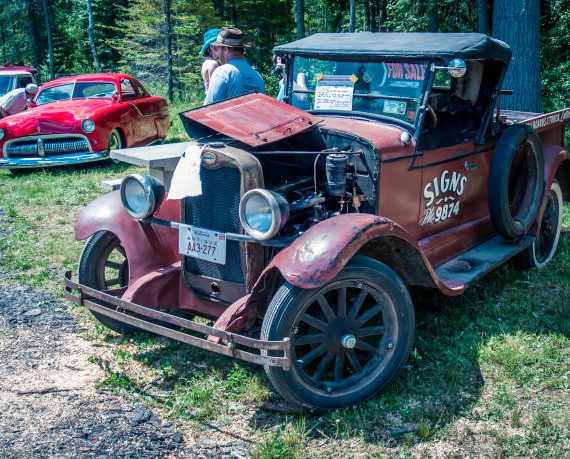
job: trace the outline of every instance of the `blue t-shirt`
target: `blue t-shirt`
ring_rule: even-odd
[[[251,67],[245,58],[232,59],[225,64],[219,67],[212,73],[207,94],[204,103],[204,105],[245,94],[254,92],[257,93],[264,93],[264,81],[257,71]]]

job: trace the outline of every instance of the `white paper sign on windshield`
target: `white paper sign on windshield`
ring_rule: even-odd
[[[314,108],[316,110],[346,110],[351,111],[352,107],[354,87],[354,77],[350,75],[327,75],[317,80]]]
[[[192,143],[181,157],[174,171],[168,195],[168,199],[181,199],[187,197],[201,196],[202,192],[202,186],[200,176],[200,171],[202,147]]]

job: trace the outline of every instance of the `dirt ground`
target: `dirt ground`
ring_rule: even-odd
[[[80,326],[62,303],[47,294],[28,287],[7,285],[0,277],[0,439],[0,458],[46,457],[137,457],[249,457],[249,443],[245,440],[224,438],[207,429],[190,439],[180,427],[158,417],[143,406],[129,403],[107,391],[96,388],[96,380],[103,378],[103,370],[89,361],[89,357],[101,353],[96,344],[85,339]]]

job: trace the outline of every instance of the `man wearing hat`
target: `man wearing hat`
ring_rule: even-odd
[[[7,93],[0,98],[0,118],[19,113],[27,108],[27,101],[35,96],[38,90],[38,86],[30,82],[25,88],[17,88]]]
[[[199,53],[199,54],[204,56],[204,60],[202,64],[201,70],[201,74],[204,84],[205,88],[205,92],[207,93],[211,76],[213,72],[219,65],[217,61],[213,58],[212,53],[210,46],[213,42],[215,42],[221,29],[217,28],[208,30],[204,35],[204,43],[202,48]]]
[[[204,105],[230,98],[249,93],[264,93],[264,81],[257,71],[252,68],[244,56],[243,32],[240,29],[223,27],[218,34],[216,40],[209,45],[213,51],[214,56],[221,65],[214,72],[211,77],[209,86],[204,103]]]

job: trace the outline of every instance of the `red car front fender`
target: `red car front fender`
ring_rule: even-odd
[[[130,216],[125,210],[121,202],[119,191],[114,191],[95,200],[81,211],[75,223],[75,240],[84,240],[99,231],[109,231],[117,236],[125,250],[129,265],[129,283],[147,273],[153,270],[173,264],[180,259],[178,252],[178,230],[159,225],[142,223]],[[170,221],[180,222],[180,203],[177,199],[170,201],[165,201],[155,215],[158,218]]]

